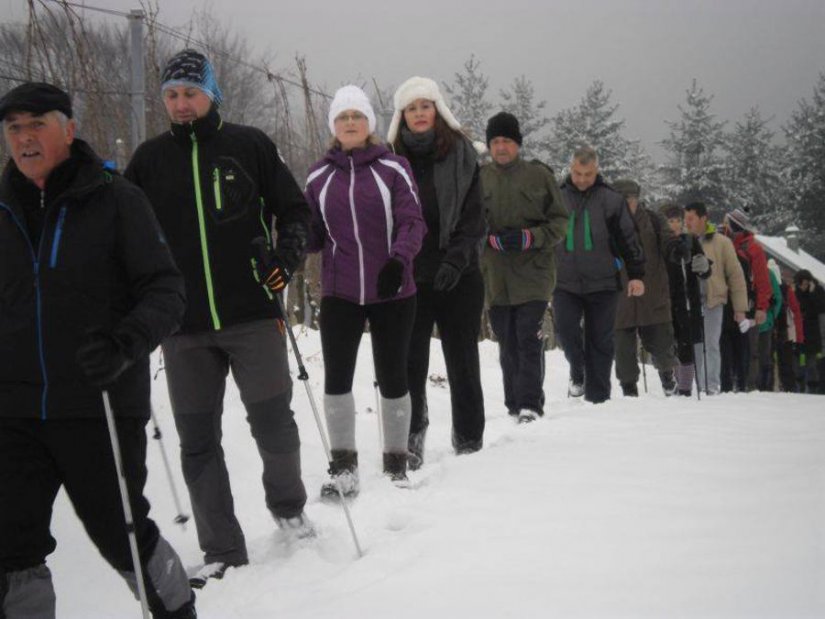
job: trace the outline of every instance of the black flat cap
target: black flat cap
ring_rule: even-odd
[[[0,122],[4,119],[6,115],[12,112],[27,112],[37,115],[41,115],[51,111],[60,111],[70,119],[72,115],[71,101],[69,95],[62,90],[50,84],[39,82],[28,82],[20,85],[7,92],[0,100]]]

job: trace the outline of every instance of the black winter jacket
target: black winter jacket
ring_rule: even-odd
[[[573,184],[569,176],[561,186],[561,192],[569,213],[567,236],[556,247],[557,280],[556,288],[576,294],[583,294],[622,289],[619,274],[623,261],[629,279],[641,279],[645,273],[645,258],[629,208],[623,196],[607,185],[599,174],[591,187],[582,192]]]
[[[176,261],[185,277],[188,301],[181,332],[192,333],[215,330],[255,320],[278,317],[279,313],[263,288],[252,275],[250,242],[256,237],[271,235],[274,218],[278,236],[277,247],[292,272],[298,267],[305,251],[310,212],[302,192],[270,139],[256,128],[223,122],[214,107],[207,116],[185,125],[173,124],[171,130],[145,142],[137,149],[125,172],[126,177],[144,190],[152,205],[168,240]]]
[[[0,180],[0,417],[78,418],[103,416],[101,390],[87,382],[75,358],[78,349],[89,329],[100,328],[118,333],[135,350],[144,353],[108,390],[116,415],[149,417],[150,404],[149,352],[178,327],[185,307],[183,283],[148,201],[138,188],[106,169],[85,141],[74,140],[71,157],[51,173],[43,192],[27,180],[10,160]],[[35,220],[40,242],[32,243],[27,221]],[[42,208],[42,217],[31,217]]]

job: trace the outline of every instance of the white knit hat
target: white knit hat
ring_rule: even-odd
[[[436,82],[428,78],[415,76],[410,78],[398,87],[394,96],[394,112],[388,132],[387,139],[388,143],[394,142],[397,136],[404,108],[417,99],[424,99],[433,101],[439,114],[449,126],[458,131],[462,130],[460,124],[449,109]]]
[[[361,112],[367,117],[369,125],[369,133],[374,133],[376,129],[376,117],[368,97],[363,90],[354,85],[346,85],[337,90],[331,103],[328,118],[328,125],[331,133],[335,136],[335,130],[334,121],[338,115],[347,110],[355,110]]]

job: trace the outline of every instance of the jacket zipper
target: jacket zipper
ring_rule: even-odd
[[[217,311],[209,256],[202,196],[200,180],[200,173],[198,157],[198,143],[194,131],[190,135],[192,143],[192,160],[193,176],[201,246],[202,257],[207,294],[210,312],[213,324],[213,328],[217,331],[221,329],[221,323]]]
[[[220,169],[216,166],[213,170],[213,189],[216,209],[220,214],[222,211],[222,199],[220,177]]]
[[[33,264],[34,285],[36,297],[37,333],[37,345],[39,356],[41,375],[43,379],[43,389],[41,397],[41,420],[46,421],[47,415],[48,379],[45,362],[45,353],[43,343],[42,310],[42,303],[39,273],[39,263],[38,258],[46,232],[46,228],[45,224],[41,235],[37,253],[36,253],[29,236],[26,230],[12,210],[4,204],[0,203],[0,207],[6,209],[21,232],[29,248]],[[44,193],[41,191],[41,205],[44,205]]]
[[[350,167],[350,177],[349,198],[355,239],[358,249],[360,276],[360,304],[365,305],[365,281],[363,248],[360,238],[355,208],[354,195],[355,176],[354,163],[352,157],[349,157]]]
[[[60,243],[67,210],[66,206],[62,206],[60,210],[53,240],[49,265],[53,270],[56,266]]]

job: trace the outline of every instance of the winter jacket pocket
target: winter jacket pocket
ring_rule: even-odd
[[[219,223],[243,217],[250,208],[258,209],[258,191],[254,181],[237,160],[231,157],[218,157],[211,164],[211,200],[206,202],[211,205],[209,211],[214,219]]]

